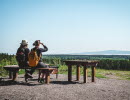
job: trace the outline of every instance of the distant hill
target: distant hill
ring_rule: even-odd
[[[104,50],[106,51],[102,51],[92,52],[88,52],[78,53],[74,53],[72,54],[81,55],[130,55],[130,51],[126,51],[114,50]]]

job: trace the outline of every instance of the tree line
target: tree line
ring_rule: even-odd
[[[64,65],[66,64],[62,61],[67,60],[99,60],[99,64],[98,64],[97,68],[105,69],[116,70],[130,70],[130,56],[124,55],[120,56],[122,55],[84,55],[86,56],[82,55],[75,55],[77,56],[73,55],[75,56],[71,55],[67,56],[68,55],[60,55],[62,56],[58,55],[54,56],[56,55],[51,55],[49,56],[43,56],[43,61],[50,64],[59,65]]]

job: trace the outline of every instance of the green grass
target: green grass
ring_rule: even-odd
[[[130,77],[127,77],[129,78],[125,78],[128,80],[130,80]]]
[[[96,75],[97,78],[108,78],[106,76],[98,73]]]
[[[68,73],[68,69],[66,65],[61,66],[60,64],[58,71],[59,69],[59,72],[57,73],[62,74],[67,74]]]
[[[20,69],[19,72],[19,74],[25,74],[25,70],[24,69]]]
[[[110,78],[122,80],[130,80],[130,71],[126,71],[114,70],[110,70],[100,69],[96,69],[96,75],[100,74],[106,77],[106,78]]]

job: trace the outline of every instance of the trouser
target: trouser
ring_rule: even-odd
[[[29,62],[27,61],[28,62],[24,62],[18,63],[18,64],[20,68],[24,68],[29,67]],[[25,73],[29,73],[30,71],[30,69],[25,69]]]
[[[32,67],[30,71],[31,76],[35,71],[35,69],[40,68],[48,68],[49,66],[44,64],[43,62],[39,62],[37,66],[36,67]]]

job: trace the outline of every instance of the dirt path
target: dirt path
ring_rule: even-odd
[[[12,83],[10,80],[6,79],[3,80],[0,84],[0,100],[130,100],[130,81],[125,80],[107,79],[97,79],[96,77],[96,83],[91,83],[91,78],[88,78],[88,82],[85,84],[82,83],[82,78],[81,76],[80,82],[73,82],[71,83],[67,82],[67,75],[62,75],[60,74],[57,80],[55,77],[55,75],[51,75],[51,81],[52,81],[49,85],[43,84],[37,82],[37,75],[34,75],[34,78],[27,83],[24,82],[24,80],[23,75],[20,75],[17,80],[17,82]],[[75,79],[75,76],[73,76],[73,79]]]

